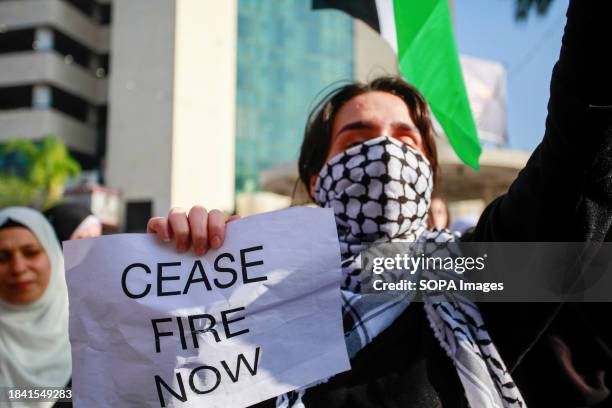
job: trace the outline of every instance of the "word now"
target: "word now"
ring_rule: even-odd
[[[181,262],[156,263],[156,290],[157,296],[174,296],[187,294],[192,284],[201,283],[207,291],[211,291],[214,287],[221,289],[229,288],[238,282],[239,276],[237,270],[231,267],[236,261],[235,256],[228,252],[218,254],[214,261],[214,268],[215,276],[211,283],[201,259],[196,259],[191,267],[191,271],[182,291],[170,291],[163,287],[165,282],[180,280],[183,275],[179,274],[170,275],[169,269],[183,266]],[[121,282],[124,294],[133,299],[143,298],[151,292],[152,283],[147,283],[139,290],[135,290],[133,285],[128,286],[128,278],[134,274],[152,274],[151,269],[148,265],[141,263],[134,263],[127,266],[122,273]],[[264,250],[262,246],[240,249],[240,262],[241,280],[243,284],[258,282],[267,280],[267,276],[250,277],[248,268],[263,265],[264,260],[246,260],[248,253]],[[219,279],[223,275],[226,280]],[[142,275],[139,280],[142,281]]]
[[[192,369],[188,377],[188,384],[192,392],[198,395],[202,395],[210,393],[217,389],[221,382],[222,378],[220,371],[215,366],[206,365],[202,365]],[[166,407],[166,401],[163,394],[162,386],[174,398],[182,402],[187,402],[188,397],[181,373],[177,371],[176,376],[176,384],[178,384],[178,391],[174,389],[163,380],[159,375],[155,375],[155,380],[157,392],[161,407]],[[232,371],[226,361],[222,360],[220,363],[230,380],[234,383],[238,382],[240,373],[241,362],[253,377],[257,374],[258,360],[259,362],[260,347],[256,347],[255,352],[254,361],[251,366],[243,354],[239,354],[237,359],[235,372]],[[215,377],[214,381],[210,382],[211,374]]]

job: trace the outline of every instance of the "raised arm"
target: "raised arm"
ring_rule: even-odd
[[[572,0],[568,9],[566,26],[559,59],[554,68],[551,82],[545,136],[507,193],[493,201],[483,213],[473,234],[466,237],[468,241],[568,242],[604,239],[608,231],[612,217],[612,67],[608,53],[612,48],[612,31],[609,21],[612,16],[612,1]],[[494,340],[508,367],[517,367],[522,360],[523,371],[531,369],[542,371],[536,356],[528,362],[524,358],[539,340],[546,340],[543,334],[560,309],[558,304],[550,303],[526,304],[481,303],[479,307]],[[531,380],[525,380],[519,372],[515,372],[515,380],[523,387]]]
[[[559,59],[554,68],[550,88],[550,97],[544,137],[507,193],[493,201],[484,211],[470,240],[475,241],[579,241],[585,239],[585,218],[581,217],[578,210],[588,190],[593,188],[593,178],[608,174],[608,185],[612,168],[612,158],[601,157],[610,145],[612,129],[612,65],[610,55],[612,48],[612,29],[609,22],[612,17],[612,1],[572,0],[567,13],[567,21]]]

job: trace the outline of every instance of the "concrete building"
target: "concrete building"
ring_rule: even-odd
[[[121,0],[114,1],[111,47],[112,70],[109,91],[109,130],[105,172],[107,185],[120,189],[125,202],[127,227],[132,230],[152,215],[164,215],[174,206],[189,208],[195,203],[205,203],[210,207],[231,211],[234,206],[234,165],[237,7],[236,0],[212,1],[190,0]]]
[[[106,2],[86,2],[75,0],[13,0],[0,2],[0,141],[12,138],[38,138],[49,133],[61,138],[87,169],[99,165],[100,153],[103,149],[106,130],[106,111],[108,103],[108,79],[110,5]]]
[[[124,202],[126,225],[129,230],[139,230],[150,216],[166,214],[171,206],[187,207],[199,202],[232,211],[234,204],[234,150],[235,116],[237,5],[235,0],[212,2],[196,0],[6,0],[0,2],[0,142],[15,138],[39,138],[50,133],[62,139],[86,170],[98,170],[101,182],[120,190]]]

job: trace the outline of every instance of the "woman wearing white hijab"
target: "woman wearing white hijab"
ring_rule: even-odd
[[[71,358],[68,331],[68,296],[64,273],[63,256],[54,231],[43,215],[32,209],[21,207],[10,207],[0,211],[0,386],[15,389],[53,387],[64,387],[69,383],[71,376]],[[34,402],[27,404],[9,402],[9,406],[20,406],[52,407],[55,402]],[[2,395],[0,401],[6,401],[7,395]]]

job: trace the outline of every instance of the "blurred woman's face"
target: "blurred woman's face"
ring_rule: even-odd
[[[431,206],[430,205],[431,226],[440,230],[447,228],[449,224],[448,210],[447,205],[441,198],[436,197],[432,199]]]
[[[29,229],[21,227],[0,228],[0,299],[8,303],[20,305],[30,304],[41,298],[49,284],[51,272],[51,266],[49,258],[44,249],[36,237]]]

